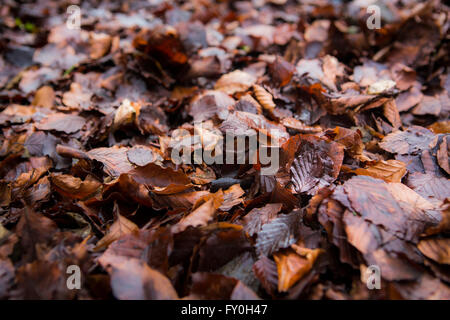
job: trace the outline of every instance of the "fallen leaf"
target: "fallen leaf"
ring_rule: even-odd
[[[43,86],[36,91],[33,101],[32,100],[32,105],[47,108],[52,108],[54,104],[55,94],[53,88],[49,86]]]
[[[257,238],[255,246],[258,252],[265,255],[269,255],[279,249],[288,247],[292,244],[295,243],[298,230],[298,226],[300,219],[299,213],[295,211],[289,214],[284,214],[278,215],[278,217],[263,225],[261,229],[257,234]]]
[[[321,249],[315,249],[313,250],[304,248],[296,247],[295,251],[289,250],[286,252],[278,252],[274,254],[274,258],[277,265],[278,275],[278,291],[285,292],[290,288],[309,271],[310,271]]]
[[[54,186],[58,192],[67,197],[75,199],[84,199],[92,195],[98,191],[102,184],[91,176],[89,176],[83,181],[79,178],[68,175],[63,174],[51,175],[51,181]]]
[[[394,160],[381,160],[370,166],[366,168],[359,168],[353,171],[355,173],[358,175],[364,175],[373,177],[379,179],[381,179],[387,182],[401,182],[402,177],[406,174],[407,170],[406,169],[406,165],[402,161]]]
[[[300,137],[300,143],[298,147],[297,152],[290,169],[292,182],[293,182],[295,191],[299,193],[307,192],[309,194],[313,193],[318,189],[327,186],[337,178],[343,160],[344,154],[342,146],[334,142],[329,142],[312,135],[305,135]]]
[[[213,219],[217,209],[214,204],[214,199],[210,199],[204,203],[184,218],[179,222],[172,227],[172,232],[177,233],[183,231],[190,226],[204,226]]]
[[[252,75],[246,72],[240,70],[236,70],[232,72],[227,74],[226,74],[219,78],[214,87],[217,90],[223,91],[227,94],[233,94],[239,92],[245,91],[251,87],[256,81],[256,78]]]
[[[272,97],[264,88],[260,86],[255,84],[253,87],[254,92],[257,99],[263,108],[271,112],[272,111],[274,110],[276,106],[274,102],[273,101]]]
[[[418,249],[427,257],[441,264],[450,264],[450,239],[425,239],[420,241],[418,245]]]
[[[416,126],[412,126],[405,131],[396,131],[386,136],[380,143],[380,147],[387,151],[392,153],[403,154],[411,154],[420,151],[428,149],[434,145],[436,141],[436,136],[430,131],[424,128]]]
[[[97,243],[95,249],[97,251],[109,246],[113,242],[118,239],[128,234],[136,234],[139,230],[138,226],[129,220],[119,214],[118,213],[117,219],[110,227],[108,233],[101,239]]]
[[[67,133],[68,134],[76,132],[80,130],[85,126],[86,120],[82,117],[73,114],[55,113],[41,120],[36,126],[39,129],[48,131],[53,130]]]
[[[178,296],[169,279],[158,271],[151,268],[144,262],[137,259],[129,258],[124,258],[115,262],[107,267],[111,277],[111,287],[114,295],[117,299],[124,300],[177,300]]]

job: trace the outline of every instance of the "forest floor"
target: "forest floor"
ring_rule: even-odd
[[[446,299],[450,299],[450,145],[449,8],[440,1],[327,1],[264,0],[242,1],[163,1],[22,1],[2,0],[0,14],[0,299]]]

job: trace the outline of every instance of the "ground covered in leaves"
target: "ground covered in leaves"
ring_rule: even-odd
[[[449,131],[450,94],[448,21],[449,8],[439,1],[325,1],[264,0],[244,1],[77,1],[82,15],[80,30],[67,28],[69,1],[2,1],[0,14],[0,299],[258,299],[450,299],[450,200]],[[210,150],[217,145],[219,133],[249,130],[272,137],[277,142],[268,146],[280,154],[280,168],[274,175],[261,175],[263,164],[247,162],[243,164],[173,164],[170,151],[197,135],[201,137],[191,150]],[[378,4],[381,14],[381,29],[367,29],[367,5]],[[81,289],[67,289],[67,268],[73,264],[81,268]],[[381,290],[369,290],[366,284],[372,264],[381,270]],[[202,122],[201,131],[193,125]]]

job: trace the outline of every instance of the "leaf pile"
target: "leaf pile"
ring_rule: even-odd
[[[450,144],[449,7],[442,1],[379,1],[381,29],[367,29],[367,8],[373,1],[305,1],[283,0],[239,1],[80,1],[81,28],[67,28],[66,2],[42,0],[38,1],[3,1],[0,17],[0,299],[450,299]],[[223,150],[235,161],[207,163],[195,155],[220,149],[220,136],[225,133],[242,134],[251,129],[274,143],[257,142],[279,155],[279,170],[264,176],[264,162],[245,147],[233,153]],[[77,265],[81,272],[81,289],[69,290],[66,284],[68,266]],[[367,281],[373,264],[381,269],[381,290],[368,290]],[[173,150],[188,146],[193,155],[191,163],[174,161]]]

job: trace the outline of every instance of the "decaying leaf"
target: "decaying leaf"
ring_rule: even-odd
[[[134,146],[134,147],[128,150],[127,153],[127,157],[130,163],[131,163],[138,166],[144,166],[150,163],[154,162],[158,160],[161,161],[162,157],[156,152],[151,148],[144,146]]]
[[[294,118],[285,118],[281,120],[281,123],[288,128],[289,128],[301,133],[317,133],[322,131],[321,127],[315,126],[308,126],[306,125],[302,122],[301,121]]]
[[[268,293],[273,294],[277,288],[278,280],[278,276],[276,263],[262,254],[253,267],[253,271],[256,277],[260,280],[261,284]]]
[[[118,177],[122,173],[127,173],[134,169],[133,165],[129,162],[127,156],[128,148],[122,147],[114,147],[110,148],[99,148],[93,149],[87,152],[88,157],[103,163],[105,171],[109,174],[114,177]]]
[[[98,242],[96,246],[96,250],[103,249],[116,240],[128,234],[132,234],[137,233],[139,229],[137,225],[132,222],[119,214],[118,213],[117,219],[110,227],[108,233]]]
[[[223,202],[221,206],[218,208],[222,211],[226,211],[230,210],[234,206],[243,202],[241,196],[245,194],[245,191],[241,188],[239,184],[235,184],[228,189],[224,191],[223,196]]]
[[[36,213],[28,207],[24,207],[24,212],[17,226],[17,232],[21,240],[21,243],[24,248],[29,247],[35,248],[35,245],[41,243],[47,243],[51,241],[57,229],[56,225],[53,221],[39,213]]]
[[[244,230],[251,236],[261,231],[263,225],[267,223],[276,218],[278,213],[282,209],[282,204],[278,203],[272,203],[260,208],[256,208],[250,211],[244,218],[244,224],[245,222]]]
[[[443,1],[330,1],[257,0],[245,1],[65,1],[1,1],[0,23],[0,299],[241,299],[337,299],[450,299],[450,161],[450,91],[448,29],[449,6]],[[68,2],[80,5],[82,16],[80,28],[71,28],[74,15],[65,10]],[[367,285],[373,265],[380,267],[381,289],[373,290]],[[78,274],[69,275],[75,265],[80,268],[80,289],[71,289]],[[375,18],[380,20],[380,27],[370,30]],[[368,13],[378,7],[380,18]]]
[[[73,108],[89,109],[91,106],[91,100],[92,94],[84,88],[83,89],[82,85],[74,81],[70,86],[70,91],[64,92],[62,102],[67,106]]]

